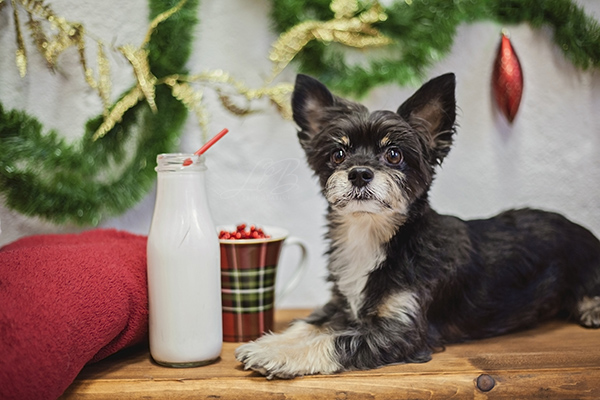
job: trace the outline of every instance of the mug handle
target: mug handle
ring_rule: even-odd
[[[308,266],[308,247],[306,243],[301,239],[297,237],[292,236],[285,239],[284,246],[291,246],[295,245],[299,247],[301,251],[300,260],[296,266],[293,274],[285,286],[281,290],[276,292],[276,298],[278,302],[282,300],[297,286],[300,281],[300,279],[306,270]]]

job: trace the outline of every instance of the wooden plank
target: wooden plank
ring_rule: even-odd
[[[277,398],[295,399],[324,398],[367,398],[390,399],[406,398],[423,399],[478,398],[532,399],[541,397],[549,399],[600,399],[600,369],[571,371],[567,370],[547,371],[541,374],[537,371],[531,371],[525,374],[508,371],[491,375],[495,382],[494,386],[488,393],[477,389],[477,374],[453,373],[428,375],[383,373],[378,375],[355,375],[348,373],[333,377],[325,376],[316,376],[285,380],[268,381],[263,378],[251,377],[245,379],[233,378],[145,380],[111,380],[101,379],[89,381],[78,381],[66,392],[64,398],[91,399],[123,399],[138,398],[161,399],[213,398],[228,399]]]
[[[356,371],[330,376],[311,376],[289,380],[277,380],[269,381],[255,373],[243,370],[232,354],[239,344],[225,342],[221,358],[217,363],[199,368],[177,369],[162,367],[152,362],[146,348],[142,347],[123,352],[85,368],[61,398],[66,399],[130,399],[137,398],[160,399],[212,398],[229,399],[300,399],[323,398],[342,399],[365,398],[388,399],[409,398],[413,399],[488,398],[513,399],[517,398],[582,399],[600,399],[600,331],[587,329],[565,322],[550,322],[536,329],[481,341],[448,346],[445,351],[434,354],[432,362],[421,364],[401,364],[368,371]],[[282,310],[277,312],[277,329],[281,329],[293,319],[307,314],[308,310]]]

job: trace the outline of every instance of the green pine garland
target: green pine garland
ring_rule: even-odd
[[[156,154],[175,150],[187,113],[185,106],[172,96],[169,88],[162,85],[155,88],[158,113],[152,114],[146,102],[141,102],[126,112],[122,120],[100,140],[92,141],[92,136],[102,122],[102,115],[87,122],[80,142],[69,146],[55,131],[45,132],[43,126],[34,118],[21,111],[5,110],[0,103],[0,192],[7,206],[24,214],[38,216],[57,223],[75,223],[81,225],[95,225],[108,216],[117,215],[132,207],[146,195],[155,179],[154,167]],[[388,83],[403,85],[420,81],[428,68],[450,51],[459,24],[489,19],[503,24],[529,23],[535,28],[550,26],[554,32],[554,40],[576,67],[586,69],[600,65],[600,30],[598,23],[570,0],[396,0],[386,11],[389,19],[376,25],[381,32],[396,41],[385,52],[386,58],[369,58],[366,66],[348,65],[342,47],[311,41],[296,57],[302,72],[316,75],[341,94],[361,96],[376,86]],[[189,56],[199,0],[188,0],[183,9],[158,26],[149,43],[150,67],[156,77],[185,72],[184,67]],[[333,18],[329,0],[273,0],[272,17],[280,33],[303,21],[315,19],[325,21]],[[149,0],[151,20],[160,13],[175,6],[178,0]]]
[[[146,102],[141,102],[126,112],[122,120],[100,140],[93,141],[92,137],[104,118],[99,116],[87,122],[82,139],[77,143],[69,146],[55,131],[45,132],[41,123],[23,111],[5,110],[0,103],[0,190],[7,206],[24,214],[39,216],[56,223],[74,223],[80,225],[96,225],[104,218],[122,213],[140,201],[151,188],[155,178],[154,166],[156,154],[175,151],[187,114],[185,106],[172,96],[170,89],[163,85],[156,88],[157,114],[152,113]],[[157,27],[149,43],[149,58],[151,70],[159,76],[177,73],[186,73],[185,64],[191,51],[193,28],[197,22],[198,0],[188,0],[183,9]],[[178,0],[149,0],[150,20],[177,4]]]
[[[361,97],[378,85],[393,83],[401,85],[414,84],[422,80],[428,68],[450,52],[457,28],[461,24],[484,20],[489,20],[504,24],[528,23],[535,28],[547,26],[553,29],[555,42],[574,65],[583,69],[600,66],[600,28],[597,21],[586,15],[583,9],[570,0],[411,0],[397,0],[385,10],[389,18],[375,27],[395,42],[385,49],[385,57],[369,59],[367,65],[350,65],[341,46],[314,41],[310,42],[296,57],[300,71],[317,76],[329,86],[341,94]],[[284,32],[301,22],[308,20],[329,20],[333,18],[329,0],[272,0],[272,16],[277,32]]]

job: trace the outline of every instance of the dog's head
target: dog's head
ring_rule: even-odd
[[[456,113],[455,96],[455,78],[453,74],[446,74],[427,82],[395,112],[389,111],[369,112],[364,106],[335,96],[319,80],[298,74],[292,99],[293,116],[300,129],[298,136],[309,164],[319,178],[324,194],[333,210],[343,213],[365,212],[370,213],[394,212],[407,215],[411,204],[417,199],[425,197],[433,179],[435,166],[440,164],[449,151],[452,141]]]

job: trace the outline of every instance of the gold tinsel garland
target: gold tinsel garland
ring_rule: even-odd
[[[328,6],[321,1],[273,0],[273,17],[282,34],[272,47],[273,73],[260,89],[251,89],[222,70],[208,71],[193,75],[155,76],[150,69],[164,68],[164,59],[177,60],[178,54],[165,49],[170,32],[176,31],[185,41],[186,54],[191,44],[190,29],[194,25],[198,0],[182,1],[168,11],[172,0],[148,0],[152,10],[166,10],[151,21],[144,44],[151,37],[149,46],[125,46],[115,49],[94,38],[78,23],[74,23],[54,14],[42,0],[0,0],[0,11],[11,6],[16,38],[15,62],[22,77],[27,73],[27,51],[22,22],[27,27],[33,43],[51,69],[55,67],[61,53],[72,46],[77,49],[85,80],[99,95],[104,105],[104,116],[88,121],[82,142],[73,146],[62,144],[53,130],[43,135],[43,127],[37,120],[18,110],[5,111],[0,102],[0,134],[7,138],[0,146],[0,192],[10,208],[25,214],[39,216],[55,222],[71,222],[96,225],[106,215],[118,215],[138,202],[146,194],[155,178],[154,171],[148,166],[159,151],[173,148],[187,114],[184,109],[194,110],[202,127],[207,124],[207,114],[203,104],[205,87],[215,91],[224,107],[239,116],[252,112],[251,100],[268,96],[282,114],[289,116],[290,84],[269,85],[291,60],[296,58],[303,69],[319,76],[339,92],[360,95],[381,82],[407,83],[425,67],[447,52],[459,23],[493,19],[505,23],[529,22],[537,28],[547,25],[554,29],[554,40],[576,66],[584,69],[599,66],[598,24],[571,0],[547,0],[541,6],[535,2],[524,2],[518,7],[503,0],[487,0],[472,8],[472,0],[387,1],[387,10],[395,16],[388,19],[377,1],[335,0],[328,5],[332,13],[321,12]],[[112,50],[129,60],[136,85],[113,106],[109,104],[111,86],[109,64],[105,54]],[[348,67],[336,46],[305,46],[312,40],[361,48],[387,45],[391,53],[406,48],[410,53],[397,52],[405,57],[365,58],[368,65]],[[124,137],[141,122],[149,138],[127,155],[132,161],[122,162]],[[410,20],[422,27],[423,21],[435,21],[440,15],[444,18],[433,37],[428,31],[405,29]],[[121,171],[109,182],[97,181],[103,167],[116,161]],[[97,64],[94,70],[87,64],[85,38],[97,46]],[[122,130],[126,135],[111,135],[95,142],[88,139],[100,124],[95,136],[98,140],[112,125]],[[302,20],[309,15],[331,15],[327,21]],[[184,70],[186,55],[182,55],[171,72]],[[160,103],[161,110],[155,115],[147,111]],[[233,98],[237,94],[247,102],[242,106]],[[181,20],[168,18],[181,9]],[[152,63],[147,62],[149,48],[153,52]],[[336,57],[332,66],[326,62],[332,54]],[[156,90],[158,85],[165,85],[171,91]],[[154,31],[163,21],[168,28]],[[159,99],[147,107],[142,102],[152,103],[154,95]],[[288,26],[279,22],[292,21]],[[174,118],[162,118],[167,113]]]
[[[126,44],[116,49],[130,62],[137,84],[111,108],[110,103],[111,84],[109,63],[105,53],[106,46],[102,40],[92,38],[97,46],[97,79],[85,56],[87,34],[82,24],[68,21],[57,15],[41,0],[11,0],[17,45],[16,62],[20,75],[24,77],[27,71],[27,55],[24,38],[20,28],[19,5],[24,9],[28,18],[27,26],[33,41],[50,69],[55,69],[58,57],[67,49],[75,45],[79,52],[79,62],[83,70],[86,82],[99,94],[104,106],[104,120],[93,136],[93,140],[100,139],[118,123],[126,112],[144,99],[152,111],[157,112],[155,100],[155,87],[164,84],[171,88],[172,95],[180,101],[195,114],[205,139],[208,119],[203,100],[203,89],[192,85],[214,88],[222,104],[229,112],[240,116],[252,112],[250,101],[268,97],[284,118],[291,118],[288,98],[293,86],[287,82],[270,86],[273,81],[297,54],[312,40],[340,43],[344,45],[359,48],[388,45],[392,41],[373,28],[373,24],[388,18],[376,0],[369,8],[361,11],[359,2],[355,0],[333,0],[330,6],[335,16],[331,21],[306,21],[286,32],[273,44],[269,57],[273,64],[272,74],[263,87],[252,89],[222,70],[207,71],[193,75],[173,75],[157,78],[149,68],[147,45],[156,27],[181,9],[187,0],[182,0],[174,7],[158,15],[150,24],[144,40],[140,46]],[[226,93],[231,89],[247,101],[247,106],[241,107]],[[0,0],[0,8],[7,3]]]
[[[334,13],[334,19],[327,21],[321,21],[311,20],[300,23],[281,35],[273,45],[269,58],[274,63],[272,79],[279,74],[310,41],[317,40],[328,43],[337,42],[350,47],[361,48],[384,46],[392,43],[391,39],[381,34],[377,29],[373,28],[372,24],[386,20],[387,16],[377,1],[373,2],[370,8],[360,13],[360,3],[355,0],[333,0],[329,6]]]
[[[98,49],[97,58],[99,78],[95,80],[93,70],[88,65],[85,54],[85,39],[86,33],[82,24],[67,21],[66,19],[55,14],[52,9],[41,0],[11,0],[15,30],[17,48],[16,53],[16,63],[21,77],[26,77],[28,62],[26,47],[21,28],[18,4],[25,10],[28,20],[26,24],[29,30],[32,39],[38,51],[42,55],[49,69],[54,70],[59,56],[67,49],[73,46],[77,48],[79,53],[79,61],[84,73],[85,79],[89,86],[98,92],[106,111],[109,105],[110,92],[111,88],[109,63],[104,50],[104,45],[102,41],[96,40]],[[7,4],[0,0],[0,6]]]

